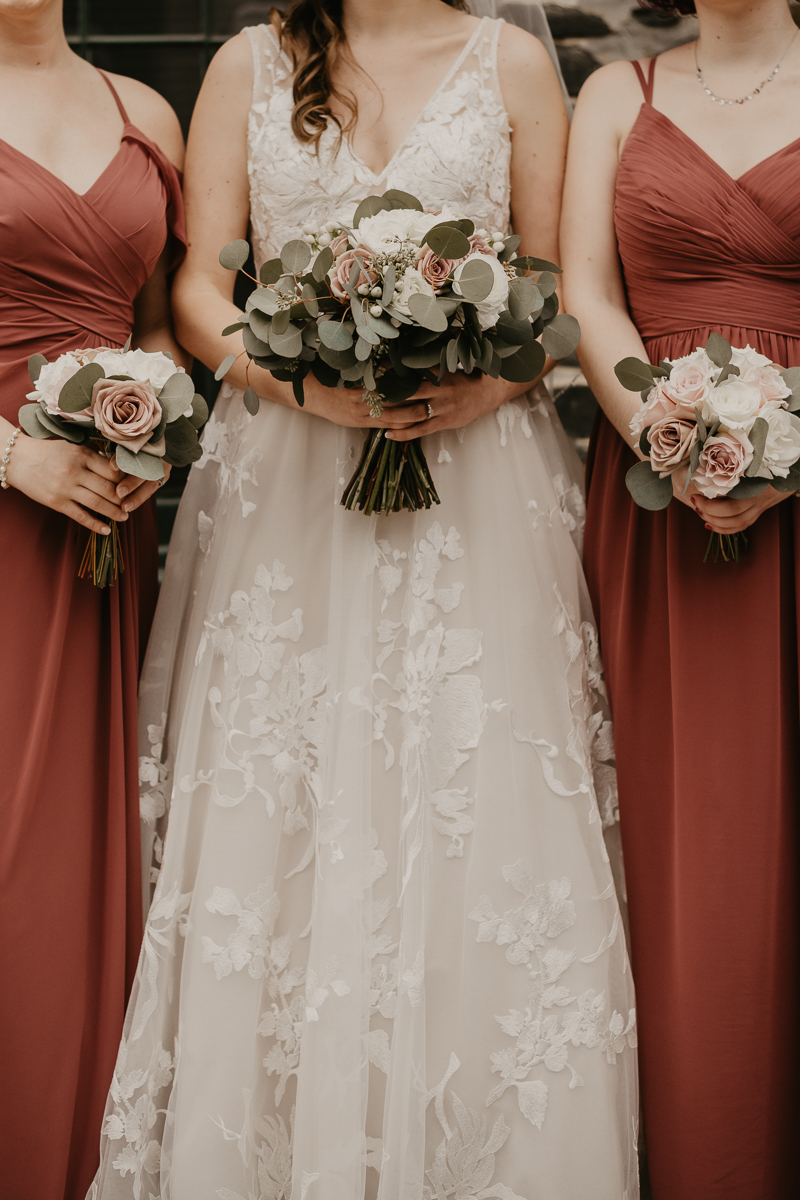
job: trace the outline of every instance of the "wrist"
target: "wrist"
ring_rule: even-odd
[[[17,441],[21,434],[21,429],[17,426],[7,439],[0,459],[0,489],[6,490],[14,484],[8,478],[8,469]]]

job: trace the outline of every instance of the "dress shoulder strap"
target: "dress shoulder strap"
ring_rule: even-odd
[[[645,103],[652,106],[652,99],[655,67],[657,58],[653,57],[650,62],[647,78],[646,80],[639,62],[634,60],[632,64],[635,70],[642,88]]]
[[[116,90],[107,75],[103,71],[98,69],[99,73],[107,85],[115,101],[121,116],[125,124],[131,124],[128,115]]]

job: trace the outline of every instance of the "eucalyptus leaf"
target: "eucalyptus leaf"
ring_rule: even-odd
[[[779,370],[787,386],[794,395],[800,396],[800,367],[791,367]]]
[[[270,349],[275,353],[286,359],[293,359],[300,355],[303,347],[302,332],[297,326],[290,325],[284,333],[278,332],[275,327],[275,320],[270,331],[269,342]]]
[[[522,345],[533,339],[533,333],[530,321],[526,319],[515,319],[509,312],[505,311],[500,314],[497,324],[497,331],[504,341],[513,345]]]
[[[255,309],[269,316],[273,316],[282,305],[274,289],[270,287],[258,287],[251,294],[247,302],[247,307],[249,311]]]
[[[732,376],[734,377],[739,376],[740,372],[738,367],[731,363],[728,363],[722,368],[714,386],[718,386],[725,382],[728,378]]]
[[[369,321],[365,322],[359,329],[359,337],[372,345],[379,345],[381,341],[380,335],[370,327]]]
[[[616,364],[614,370],[618,381],[628,390],[639,392],[646,389],[648,391],[653,387],[653,378],[650,364],[633,357],[627,357]]]
[[[346,350],[340,350],[328,347],[322,342],[319,351],[319,357],[329,366],[340,372],[353,366],[356,361],[354,349],[352,346]]]
[[[362,361],[355,360],[354,365],[342,368],[340,372],[343,380],[351,382],[359,382],[363,377],[365,369],[365,363]]]
[[[209,415],[209,410],[206,400],[198,393],[194,394],[192,404],[192,415],[188,418],[196,430],[200,430],[207,422]]]
[[[122,353],[126,353],[130,350],[132,342],[132,334],[129,335],[122,349]],[[170,351],[165,351],[164,353],[168,355],[171,359],[172,356]]]
[[[486,373],[491,365],[494,354],[492,343],[488,338],[484,338],[481,346],[480,365],[481,370]]]
[[[520,235],[510,235],[504,239],[504,249],[499,253],[498,257],[501,262],[508,262],[514,253],[518,248],[521,241]]]
[[[402,353],[403,362],[408,367],[418,370],[422,370],[434,367],[439,363],[441,352],[441,343],[437,341],[416,349],[409,349]]]
[[[517,321],[526,319],[530,315],[542,309],[544,298],[539,290],[537,285],[523,278],[511,280],[509,287],[508,310],[512,318]]]
[[[225,327],[222,332],[221,336],[225,337],[241,330],[246,322],[236,322]]]
[[[382,377],[379,382],[381,394],[387,404],[400,404],[409,400],[417,391],[423,379],[420,373],[413,371],[408,372],[405,376],[398,375],[394,370]]]
[[[166,446],[165,460],[174,466],[179,467],[186,466],[202,457],[202,448],[199,443],[196,429],[190,420],[182,416],[168,425],[164,435]]]
[[[93,386],[100,379],[106,377],[103,369],[97,362],[90,362],[83,367],[65,383],[60,391],[58,405],[63,412],[79,412],[89,407],[91,403]]]
[[[279,277],[275,284],[275,290],[283,296],[293,300],[296,296],[296,287],[294,277],[289,274],[284,274]]]
[[[457,284],[461,296],[470,303],[479,303],[487,298],[494,285],[494,274],[489,264],[478,257],[467,261],[462,267]]]
[[[239,238],[227,244],[219,253],[219,262],[226,270],[237,271],[244,267],[250,254],[250,247],[247,241]]]
[[[370,329],[382,338],[391,340],[399,337],[399,331],[389,320],[383,317],[376,317],[369,313],[367,322]]]
[[[706,352],[713,363],[720,368],[725,367],[731,360],[732,353],[730,343],[718,333],[712,332],[707,340],[705,348]]]
[[[320,310],[316,297],[316,293],[314,287],[307,283],[302,286],[302,295],[306,310],[311,317],[315,317],[319,315]]]
[[[246,409],[252,416],[256,416],[260,407],[260,400],[253,388],[248,386],[244,392],[243,397],[244,405]]]
[[[437,296],[436,299],[437,304],[447,317],[452,316],[458,308],[461,302],[460,298],[453,296]]]
[[[540,315],[542,322],[542,327],[544,327],[552,321],[559,311],[559,303],[557,294],[544,298],[543,304]]]
[[[458,364],[458,357],[457,340],[453,338],[447,342],[445,353],[446,353],[446,361],[447,371],[452,374],[457,370]]]
[[[304,407],[304,381],[307,371],[307,367],[304,369],[298,369],[293,373],[291,382],[294,396],[299,407]]]
[[[540,274],[536,281],[536,285],[543,296],[546,298],[554,293],[557,287],[557,281],[555,275],[550,271],[545,271]]]
[[[412,317],[424,328],[437,332],[444,332],[448,326],[447,318],[437,304],[434,297],[417,293],[411,296],[409,300],[409,307]]]
[[[421,212],[424,211],[421,202],[414,196],[407,192],[397,189],[389,189],[383,193],[383,200],[395,203],[404,208]]]
[[[650,452],[649,430],[646,428],[642,430],[639,441],[639,448],[644,455],[648,456]]]
[[[324,321],[319,324],[318,329],[320,341],[324,346],[337,351],[346,351],[353,347],[353,336],[343,325],[336,321]]]
[[[23,405],[19,410],[17,419],[21,427],[29,436],[40,439],[51,437],[51,431],[44,426],[39,419],[39,415],[42,411],[41,406],[36,402]]]
[[[117,445],[115,454],[116,462],[122,472],[150,481],[157,481],[164,478],[163,462],[161,458],[143,451],[135,454],[122,445]]]
[[[457,344],[459,359],[462,367],[466,374],[471,374],[474,368],[474,358],[472,354],[470,340],[466,330],[459,335],[457,340]]]
[[[728,492],[725,494],[725,498],[738,499],[749,499],[762,493],[770,483],[771,481],[765,478],[753,478],[745,476]]]
[[[286,333],[290,323],[290,313],[289,308],[280,308],[273,316],[271,326],[275,333],[279,335]]]
[[[500,367],[500,375],[505,379],[512,382],[530,382],[537,378],[545,366],[546,358],[545,352],[539,343],[533,340],[519,348],[516,353],[503,358]]]
[[[783,478],[776,475],[772,480],[768,481],[775,490],[783,493],[800,491],[800,461],[797,461],[789,470],[788,476]]]
[[[362,219],[376,215],[378,212],[390,210],[392,206],[390,201],[378,195],[370,195],[363,200],[358,206],[353,217],[353,228],[357,229]]]
[[[42,367],[48,363],[47,358],[41,354],[33,354],[28,359],[28,369],[31,380],[34,385],[37,381]]]
[[[214,376],[215,380],[219,381],[223,379],[236,361],[236,355],[232,354],[228,354],[222,361],[216,371]]]
[[[256,336],[252,329],[247,326],[242,332],[243,345],[249,356],[256,359],[269,356],[270,351],[270,347],[267,342]]]
[[[580,327],[576,318],[570,314],[561,313],[545,328],[541,336],[541,343],[544,349],[551,358],[557,360],[562,359],[573,353],[579,344],[581,335]]]
[[[272,319],[268,316],[258,310],[253,309],[248,324],[253,333],[263,342],[268,343],[269,339],[269,333],[272,326]]]
[[[285,271],[290,274],[297,275],[301,273],[311,260],[311,249],[305,241],[295,239],[286,243],[281,250],[280,255],[281,262]]]
[[[168,423],[175,421],[180,416],[194,403],[194,385],[190,375],[179,373],[169,378],[161,390],[159,400],[164,417]]]
[[[356,358],[360,361],[365,361],[371,356],[372,350],[372,344],[367,340],[360,336],[359,336],[355,345],[355,350]]]
[[[641,461],[637,463],[629,469],[626,475],[626,485],[636,504],[650,511],[657,511],[667,507],[673,497],[673,488],[670,476],[662,479],[653,471],[649,463]]]
[[[384,277],[383,290],[381,298],[381,303],[385,306],[389,304],[393,297],[396,278],[396,268],[392,262],[386,268],[384,272]]]
[[[753,458],[745,473],[748,478],[755,477],[762,464],[769,428],[768,422],[763,417],[757,417],[748,435],[750,441],[753,447]]]
[[[316,258],[312,267],[312,274],[314,279],[320,283],[324,281],[334,262],[334,255],[329,245],[320,251]]]
[[[39,407],[38,420],[46,430],[74,444],[83,444],[87,440],[88,432],[87,426],[67,421],[62,421],[52,416]]]
[[[448,259],[460,259],[465,257],[469,254],[470,248],[468,237],[452,223],[441,223],[432,227],[425,236],[424,244],[428,245],[438,257]]]
[[[527,270],[535,272],[541,272],[545,271],[560,275],[562,272],[560,267],[550,261],[530,256],[521,256],[514,260],[514,266],[519,269]]]
[[[274,285],[284,273],[283,265],[280,258],[275,258],[265,262],[261,267],[259,273],[259,278],[262,284],[266,286]]]
[[[703,444],[709,435],[707,427],[700,408],[700,407],[696,405],[694,409],[700,443]]]

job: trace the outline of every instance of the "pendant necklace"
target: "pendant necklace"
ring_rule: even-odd
[[[765,86],[775,78],[778,73],[781,64],[791,48],[800,31],[799,26],[778,62],[769,75],[750,93],[739,99],[727,99],[718,97],[707,85],[702,75],[697,56],[697,42],[694,43],[694,55],[697,78],[706,94],[715,102],[723,106],[736,104],[741,105],[757,96]]]

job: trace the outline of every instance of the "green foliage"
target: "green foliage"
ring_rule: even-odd
[[[162,458],[143,452],[135,454],[122,445],[116,445],[115,457],[118,467],[124,472],[145,480],[156,481],[164,478]]]
[[[174,466],[179,467],[186,466],[202,457],[202,448],[199,443],[196,429],[190,420],[184,416],[180,416],[174,421],[167,425],[164,436],[166,444],[165,460]]]
[[[223,360],[217,369],[214,376],[215,380],[221,381],[231,368],[236,360],[236,355],[232,354],[228,354]]]
[[[428,232],[425,238],[425,243],[439,257],[447,259],[458,259],[463,258],[470,252],[470,244],[467,236],[455,223],[445,222],[434,226]]]
[[[94,362],[90,362],[83,367],[64,384],[59,395],[59,408],[65,412],[78,412],[90,407],[93,387],[96,381],[104,377],[104,370],[100,365]]]
[[[652,469],[649,462],[638,462],[626,473],[626,485],[636,504],[651,511],[661,510],[667,506],[673,497],[673,489],[670,477],[662,479]]]
[[[517,352],[503,358],[500,367],[500,375],[505,379],[512,382],[531,382],[541,373],[545,365],[546,357],[545,351],[539,342],[532,340],[519,348]]]
[[[290,241],[284,245],[280,253],[281,262],[285,271],[293,276],[301,273],[311,260],[311,249],[305,241],[297,239]]]
[[[242,239],[237,239],[224,246],[219,255],[219,262],[226,270],[237,271],[246,265],[250,252],[249,243]]]
[[[494,285],[494,274],[488,263],[477,258],[466,262],[461,269],[458,281],[458,287],[463,298],[471,303],[480,303],[489,295]]]
[[[48,360],[43,354],[34,354],[28,358],[28,370],[32,383],[36,384],[40,373],[43,366],[47,364]]]
[[[45,427],[39,419],[39,414],[43,411],[39,403],[34,402],[23,405],[20,409],[18,415],[19,424],[26,434],[37,439],[44,439],[51,436],[51,431]]]
[[[257,415],[260,407],[260,400],[253,388],[248,386],[244,392],[243,399],[246,410],[253,416]]]
[[[564,358],[575,351],[580,341],[580,327],[576,318],[570,314],[562,313],[554,317],[544,330],[541,336],[541,345],[550,357],[557,360]]]
[[[390,189],[383,193],[383,199],[391,204],[401,208],[410,209],[421,212],[424,211],[421,202],[414,196],[404,191],[397,189]]]
[[[180,372],[169,377],[159,393],[159,402],[165,417],[168,423],[176,420],[193,404],[194,394],[194,386],[190,375]]]
[[[718,333],[712,332],[707,341],[705,348],[706,352],[713,363],[718,367],[722,368],[726,367],[731,360],[732,352],[730,343]]]
[[[447,318],[436,302],[434,297],[416,293],[409,298],[409,308],[412,316],[423,328],[437,332],[444,332],[448,326]]]
[[[633,357],[627,357],[616,364],[614,370],[618,381],[628,390],[639,392],[643,390],[649,390],[653,385],[653,377],[651,365]]]

